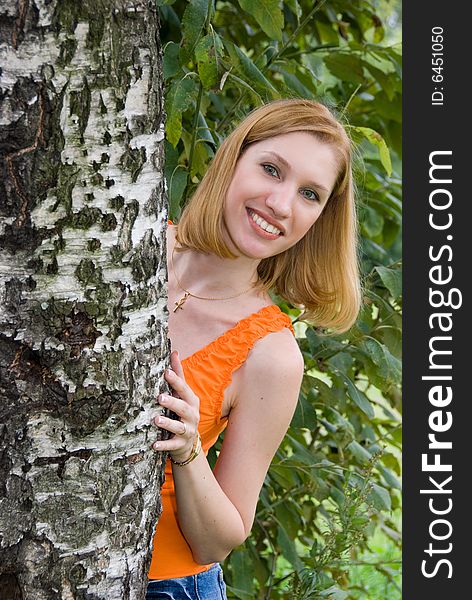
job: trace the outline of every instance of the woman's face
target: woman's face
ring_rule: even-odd
[[[276,255],[290,248],[300,240],[317,220],[328,200],[338,175],[338,165],[333,147],[321,141],[312,134],[303,132],[294,132],[273,137],[250,145],[239,159],[227,193],[224,210],[224,221],[230,247],[240,255],[260,259]]]

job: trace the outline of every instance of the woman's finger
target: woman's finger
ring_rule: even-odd
[[[192,428],[184,422],[179,420],[172,419],[162,416],[158,416],[160,417],[156,417],[154,421],[157,426],[170,432],[176,435],[190,437],[194,438],[194,432]]]
[[[162,406],[169,409],[182,419],[187,421],[188,420],[192,421],[195,420],[194,411],[189,402],[179,398],[165,394],[160,394],[158,398],[158,403]]]
[[[175,371],[167,369],[165,373],[165,378],[166,380],[181,399],[193,406],[198,406],[198,400],[196,396],[186,382],[184,378],[179,376]]]
[[[162,440],[158,441],[153,444],[153,448],[156,450],[163,451],[175,452],[181,450],[185,450],[188,446],[188,442],[182,438],[178,436],[174,436],[166,440]]]
[[[185,380],[185,378],[183,368],[180,359],[178,351],[173,351],[170,356],[170,362],[172,370],[180,377]]]

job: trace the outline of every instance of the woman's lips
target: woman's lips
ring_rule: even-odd
[[[256,211],[252,209],[247,208],[248,219],[251,226],[256,233],[260,236],[266,239],[274,240],[280,237],[283,233],[277,225],[271,223]],[[255,216],[263,220],[267,226],[272,226],[280,230],[278,232],[273,232],[267,231],[260,225],[254,220],[254,216]]]

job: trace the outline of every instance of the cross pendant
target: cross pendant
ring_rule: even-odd
[[[175,308],[173,310],[174,314],[179,308],[183,310],[183,305],[187,299],[190,295],[189,291],[188,293],[187,291],[182,298],[174,303],[175,304]]]

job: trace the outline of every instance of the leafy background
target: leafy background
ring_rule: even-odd
[[[224,565],[229,598],[251,599],[400,599],[401,417],[401,53],[400,37],[401,5],[398,1],[239,0],[234,2],[206,0],[159,0],[166,89],[166,174],[171,218],[177,220],[185,203],[201,179],[219,143],[242,117],[265,101],[283,97],[306,97],[323,101],[337,112],[355,142],[357,194],[361,229],[361,259],[364,278],[364,306],[356,325],[345,335],[329,335],[304,321],[300,311],[278,299],[282,309],[292,317],[305,361],[305,373],[298,407],[288,432],[275,457],[262,490],[251,537],[231,554]],[[217,449],[209,457],[214,462]]]

